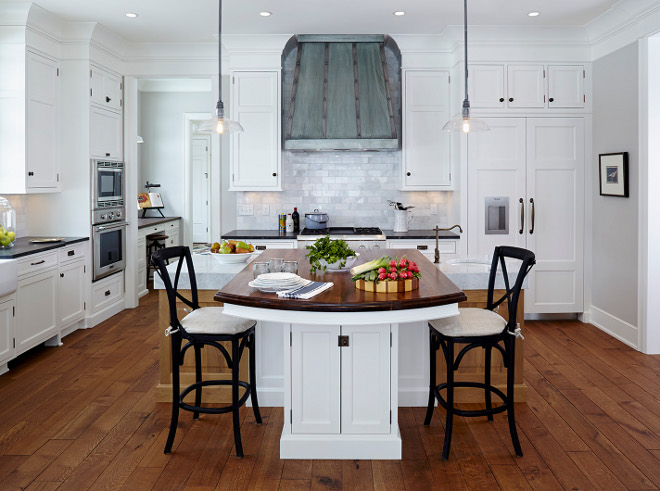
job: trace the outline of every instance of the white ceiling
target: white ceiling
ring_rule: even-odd
[[[462,0],[223,0],[223,33],[232,34],[356,33],[417,34],[439,34],[449,25],[462,25]],[[65,20],[99,22],[129,41],[137,42],[213,42],[213,34],[217,33],[217,0],[35,0],[36,4]],[[584,26],[616,4],[618,0],[468,0],[469,25],[572,26]],[[398,18],[391,14],[396,10],[405,10],[407,15]],[[527,17],[528,11],[541,11],[541,16],[533,18]],[[136,12],[139,16],[136,20],[125,17],[126,12]],[[260,10],[273,12],[271,17],[259,17]]]

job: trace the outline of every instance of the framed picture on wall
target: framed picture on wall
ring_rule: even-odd
[[[621,153],[599,154],[600,178],[600,196],[629,197],[628,172],[628,152],[619,152]]]

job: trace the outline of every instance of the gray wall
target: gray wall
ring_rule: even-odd
[[[593,158],[590,170],[593,184],[592,201],[592,239],[593,243],[592,266],[592,305],[637,327],[638,285],[638,198],[639,194],[638,177],[638,115],[639,75],[638,44],[634,43],[594,62],[593,67]],[[629,152],[629,176],[630,198],[605,197],[599,195],[599,171],[598,154],[620,152]]]
[[[144,139],[144,144],[139,146],[139,157],[138,192],[145,192],[144,187],[145,181],[161,184],[161,188],[152,190],[161,193],[165,206],[164,215],[169,216],[182,216],[184,211],[183,193],[183,183],[184,113],[208,113],[212,107],[210,103],[213,99],[210,93],[202,92],[141,92],[139,100],[139,133]]]

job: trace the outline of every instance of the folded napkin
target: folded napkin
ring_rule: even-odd
[[[310,282],[310,283],[292,290],[277,292],[277,294],[280,298],[309,299],[321,293],[334,285],[332,282]]]

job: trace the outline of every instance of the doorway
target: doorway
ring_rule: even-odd
[[[194,134],[192,140],[192,153],[191,157],[192,175],[192,223],[193,243],[210,243],[210,165],[211,159],[210,152],[211,146],[210,135],[204,135]]]

